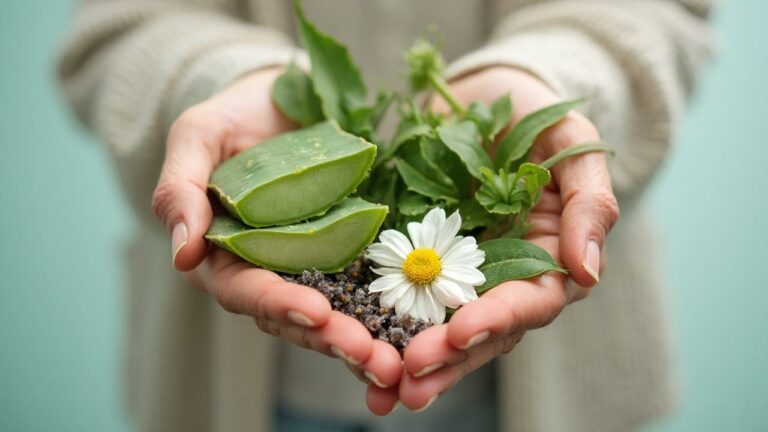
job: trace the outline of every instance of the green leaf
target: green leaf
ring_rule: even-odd
[[[336,119],[345,130],[350,126],[349,112],[364,105],[366,97],[366,89],[357,66],[352,62],[347,48],[328,35],[319,31],[315,26],[306,19],[299,0],[294,0],[294,8],[297,18],[298,35],[309,56],[311,64],[311,70],[310,74],[317,94],[322,102],[323,111],[326,117]]]
[[[491,128],[488,135],[489,140],[493,140],[494,138],[511,120],[513,112],[512,107],[512,100],[510,95],[505,95],[500,97],[492,104],[491,109],[493,120]]]
[[[599,142],[585,143],[565,148],[553,156],[544,161],[540,165],[545,168],[550,169],[555,165],[563,160],[573,156],[591,152],[602,152],[612,154],[614,154],[613,149],[605,143],[598,141]]]
[[[476,126],[480,134],[483,138],[490,139],[489,137],[493,128],[494,118],[489,106],[481,102],[472,102],[468,108],[466,114],[466,119],[472,121]]]
[[[485,252],[485,262],[478,268],[486,277],[486,283],[476,289],[479,294],[507,281],[526,279],[538,276],[549,271],[554,271],[567,274],[567,271],[558,265],[547,251],[525,240],[506,238],[481,242],[478,247]]]
[[[488,212],[502,215],[506,215],[519,213],[522,207],[522,203],[519,201],[507,202],[509,201],[506,197],[502,197],[497,189],[488,184],[482,184],[475,194],[475,198],[479,204],[483,206]]]
[[[455,190],[453,190],[424,176],[412,166],[402,159],[396,160],[396,167],[408,189],[412,191],[436,200],[444,200],[448,203],[458,203],[458,196]]]
[[[292,223],[322,214],[353,192],[367,175],[375,157],[376,146],[344,131],[333,121],[326,121],[307,128],[284,133],[243,151],[219,165],[210,178],[208,187],[217,195],[224,206],[231,214],[250,226],[258,227]]]
[[[465,200],[460,203],[458,207],[462,220],[462,224],[461,228],[464,230],[472,230],[479,227],[485,227],[495,223],[496,219],[490,214],[475,200]]]
[[[459,192],[451,178],[442,171],[438,165],[430,162],[425,157],[422,144],[425,139],[410,141],[403,145],[398,153],[398,155],[426,177],[451,189],[457,197]]]
[[[292,63],[277,79],[272,90],[272,99],[281,112],[287,117],[306,127],[324,120],[321,104],[319,99],[315,93],[313,84],[308,75],[296,65]]]
[[[531,208],[538,202],[541,194],[541,189],[551,181],[551,175],[548,169],[536,164],[526,162],[521,165],[517,175],[523,182],[527,194],[526,207]]]
[[[426,135],[421,138],[421,146],[422,154],[427,162],[444,173],[449,173],[452,183],[458,188],[460,197],[469,197],[471,177],[466,167],[458,156],[453,152],[440,140],[429,135]]]
[[[299,273],[307,269],[314,268],[322,272],[330,273],[342,271],[346,265],[359,256],[364,248],[373,241],[387,213],[387,207],[366,202],[360,198],[349,198],[321,217],[292,225],[266,228],[251,228],[225,216],[216,216],[205,238],[252,263],[271,270],[292,273]]]
[[[489,156],[483,148],[481,144],[481,140],[476,125],[470,121],[463,121],[459,123],[447,126],[441,126],[437,128],[438,135],[445,145],[452,151],[459,156],[471,174],[478,179],[482,179],[481,168],[485,167],[492,168],[493,166]]]
[[[428,199],[422,195],[417,194],[410,192],[406,192],[400,198],[398,204],[398,210],[401,214],[409,216],[417,216],[426,213],[432,206]]]
[[[587,99],[578,99],[580,100],[568,101],[549,106],[528,115],[515,125],[506,137],[501,141],[496,158],[496,167],[503,168],[509,170],[512,166],[514,162],[524,158],[528,153],[538,135],[549,127],[555,124],[565,117],[570,110],[584,103]]]
[[[391,143],[382,151],[381,155],[376,162],[376,166],[389,160],[395,155],[403,144],[419,137],[428,135],[432,132],[432,128],[430,125],[423,123],[418,123],[410,120],[408,121],[404,121],[399,124],[397,133]]]
[[[385,228],[393,228],[397,214],[397,193],[396,193],[399,174],[395,168],[385,168],[381,167],[372,173],[368,186],[367,193],[364,195],[367,200],[383,204],[388,206],[390,210],[384,224]]]

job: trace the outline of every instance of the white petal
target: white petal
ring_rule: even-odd
[[[483,273],[473,266],[465,265],[446,265],[442,271],[442,276],[456,282],[463,283],[474,286],[482,285],[486,279]]]
[[[390,290],[407,280],[403,274],[389,274],[376,279],[370,283],[369,288],[368,287],[369,292],[378,292]]]
[[[385,230],[380,233],[379,238],[382,243],[388,246],[399,256],[405,259],[409,253],[414,249],[407,237],[402,233],[396,230],[391,229],[389,230]]]
[[[381,305],[392,308],[392,307],[396,307],[397,302],[404,296],[409,295],[409,292],[414,290],[413,284],[409,281],[406,280],[392,289],[382,293],[379,301]]]
[[[465,297],[461,288],[457,283],[445,278],[437,278],[432,284],[432,290],[437,300],[444,305],[452,308],[456,308],[468,301]]]
[[[448,251],[454,240],[461,226],[461,219],[458,211],[455,211],[443,224],[439,233],[438,231],[435,247],[436,252],[441,256]]]
[[[418,249],[419,248],[424,248],[423,244],[421,240],[421,236],[422,224],[418,222],[411,222],[407,224],[407,230],[412,243],[414,248]]]
[[[449,250],[443,255],[441,260],[444,265],[457,264],[464,264],[464,261],[469,255],[478,250],[477,247],[476,240],[472,237],[463,237],[451,246]]]
[[[414,303],[416,291],[422,288],[411,285],[408,289],[403,292],[395,302],[395,310],[397,315],[403,315],[408,314],[410,310]]]
[[[400,257],[388,246],[381,243],[374,243],[367,248],[366,257],[381,265],[391,267],[402,267],[405,258]]]
[[[420,247],[433,249],[435,248],[439,237],[446,221],[445,212],[442,208],[434,208],[427,213],[422,222],[420,233],[420,241],[423,246]]]
[[[478,299],[478,295],[477,292],[473,286],[466,284],[461,283],[457,284],[461,287],[463,293],[466,300],[469,300],[466,302],[470,302]]]
[[[443,224],[446,220],[445,212],[442,208],[436,207],[429,211],[425,216],[422,222],[423,224],[432,226],[436,229],[442,229]]]
[[[426,295],[421,299],[423,299],[422,310],[426,310],[426,315],[433,323],[437,324],[441,324],[445,319],[446,312],[445,310],[445,306],[436,299],[428,288],[424,290]]]
[[[402,269],[400,268],[383,267],[379,268],[371,268],[371,271],[374,273],[382,276],[394,274],[398,274],[402,273]]]

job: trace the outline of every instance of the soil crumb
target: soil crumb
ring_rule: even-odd
[[[285,280],[314,288],[323,294],[329,301],[334,309],[354,318],[361,322],[370,332],[374,337],[389,343],[402,353],[414,336],[432,325],[430,321],[416,319],[408,315],[402,316],[395,315],[394,309],[379,305],[380,293],[368,293],[368,286],[375,276],[370,270],[370,263],[361,257],[352,262],[342,273],[324,274],[316,270],[305,270],[301,275],[282,275]]]

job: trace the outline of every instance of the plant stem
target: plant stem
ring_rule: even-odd
[[[600,141],[593,142],[576,145],[577,146],[568,147],[541,163],[540,166],[549,169],[566,158],[585,153],[592,152],[604,152],[613,154],[613,150],[610,146]]]
[[[464,108],[451,93],[444,78],[431,71],[429,74],[429,80],[434,88],[451,107],[455,114],[463,117],[466,112]]]

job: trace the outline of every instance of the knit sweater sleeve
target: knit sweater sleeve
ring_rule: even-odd
[[[595,123],[604,139],[617,150],[609,165],[616,192],[620,197],[640,190],[654,173],[667,151],[698,72],[710,54],[711,38],[705,21],[709,8],[708,0],[545,0],[509,2],[519,7],[508,7],[496,28],[488,45],[457,60],[448,70],[454,77],[490,65],[508,65],[524,69],[540,77],[565,99],[588,97],[590,102],[581,110]]]
[[[289,39],[274,29],[238,20],[235,16],[240,2],[233,0],[86,0],[80,2],[75,22],[65,44],[58,71],[62,90],[80,120],[98,135],[110,148],[130,200],[143,211],[148,209],[149,198],[163,157],[165,135],[174,119],[186,108],[206,98],[241,75],[266,66],[289,63],[298,53],[292,46]]]

